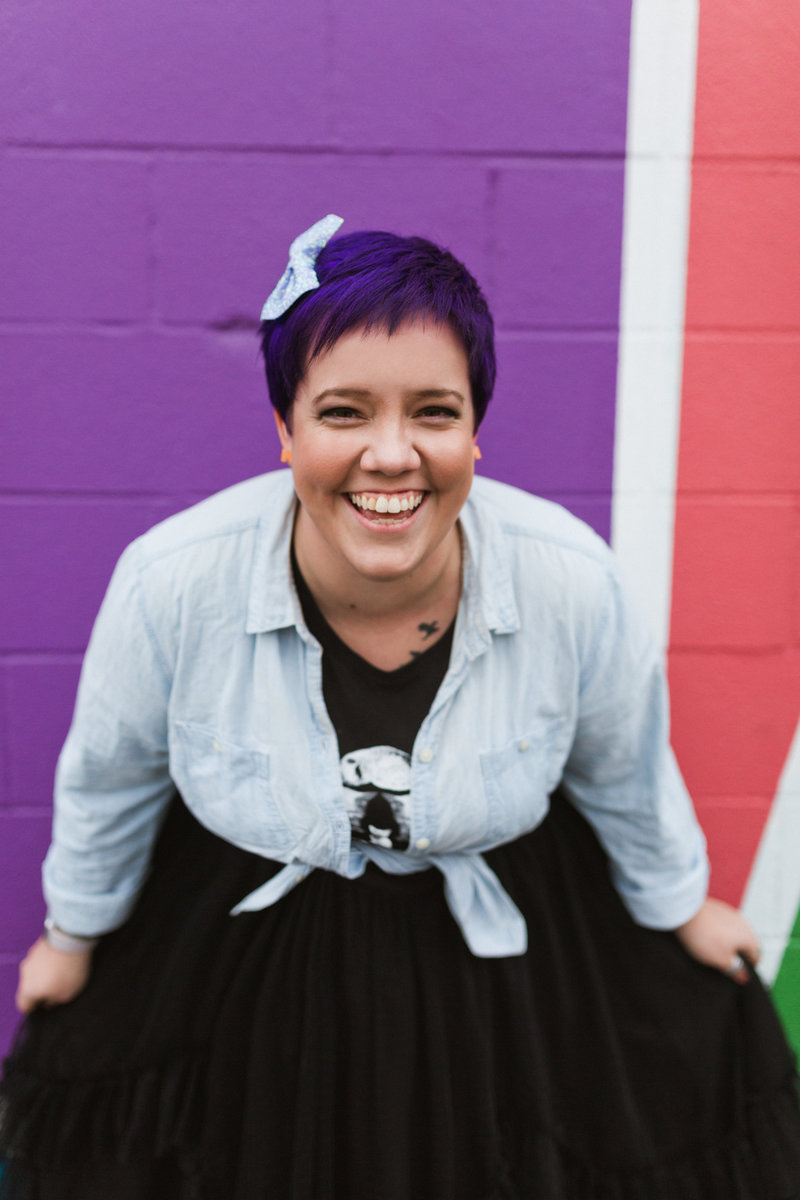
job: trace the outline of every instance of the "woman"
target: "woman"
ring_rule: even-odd
[[[72,728],[59,764],[53,844],[44,867],[50,926],[22,965],[18,1004],[29,1015],[5,1070],[7,1196],[263,1200],[404,1200],[770,1198],[800,1196],[800,1137],[793,1062],[752,967],[758,942],[739,913],[709,898],[703,839],[667,744],[666,694],[656,654],[626,600],[606,545],[560,508],[474,475],[475,435],[491,395],[495,371],[491,315],[473,278],[451,255],[423,240],[370,232],[330,239],[342,222],[330,216],[293,242],[289,266],[262,313],[263,354],[287,472],[242,483],[151,530],[123,554],[91,638]]]

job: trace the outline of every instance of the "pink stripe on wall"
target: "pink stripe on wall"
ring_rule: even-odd
[[[800,10],[782,0],[753,0],[732,6],[720,0],[703,0],[700,15],[683,388],[677,488],[670,667],[676,749],[710,841],[713,892],[736,903],[741,898],[800,714],[800,402],[800,224],[800,123],[796,120],[800,98]]]

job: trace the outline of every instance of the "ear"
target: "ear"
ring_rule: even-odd
[[[292,435],[286,422],[277,410],[272,409],[279,438],[283,449],[286,450],[291,450],[292,442]]]

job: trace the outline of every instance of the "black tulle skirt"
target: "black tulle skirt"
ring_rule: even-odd
[[[272,908],[231,918],[229,909],[279,867],[212,836],[176,800],[160,836],[152,872],[129,923],[101,942],[87,990],[68,1006],[35,1013],[24,1022],[3,1071],[0,1152],[6,1158],[0,1193],[4,1200],[664,1200],[789,1200],[800,1197],[800,1131],[794,1063],[769,1000],[756,976],[744,987],[689,958],[672,935],[641,929],[629,918],[609,880],[606,859],[587,823],[559,796],[538,830],[486,856],[528,921],[529,951],[524,957],[488,961],[471,955],[446,905],[438,871],[396,878],[372,867],[356,882],[319,870]]]

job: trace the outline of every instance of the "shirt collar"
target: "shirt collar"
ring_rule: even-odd
[[[271,509],[262,513],[259,520],[250,581],[247,611],[246,633],[268,632],[296,625],[302,619],[292,577],[290,561],[290,546],[296,503],[291,472],[287,470],[275,473],[275,485],[270,491]]]
[[[459,518],[464,537],[465,550],[464,581],[465,592],[474,591],[477,606],[484,628],[488,631],[501,634],[512,633],[519,629],[520,621],[515,596],[508,543],[502,527],[489,502],[480,495],[480,481],[476,476],[471,492]]]
[[[305,628],[291,572],[290,547],[296,503],[291,472],[276,472],[274,487],[270,489],[271,508],[260,516],[250,582],[246,628],[247,633],[269,632],[292,626]],[[483,629],[497,633],[511,633],[519,629],[519,616],[514,593],[508,548],[500,523],[487,502],[475,494],[479,489],[474,486],[459,518],[465,545],[464,590],[471,598]]]

